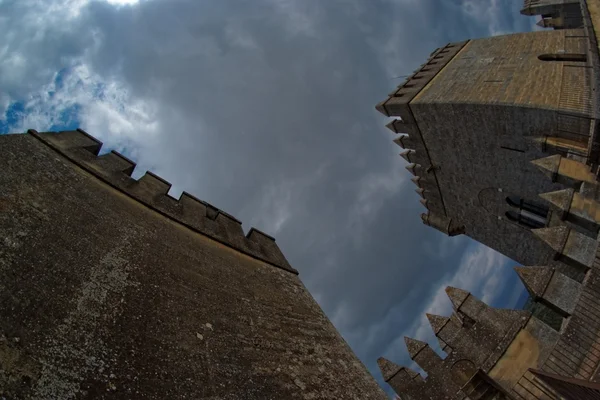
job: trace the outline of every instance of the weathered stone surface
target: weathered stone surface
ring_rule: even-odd
[[[426,313],[426,315],[434,333],[435,334],[437,334],[442,328],[450,319],[447,317]]]
[[[556,271],[555,271],[545,290],[541,296],[545,302],[551,305],[563,315],[566,316],[572,315],[579,300],[580,294],[583,286],[578,282]]]
[[[400,152],[400,156],[406,160],[407,162],[412,163],[411,157],[414,158],[414,153],[416,153],[412,150],[408,149],[401,153]]]
[[[570,230],[567,226],[555,226],[557,227],[544,228],[536,229],[532,230],[535,236],[545,243],[553,249],[555,253],[559,255],[563,253],[565,244],[567,240]]]
[[[537,167],[541,171],[550,179],[552,180],[556,179],[556,175],[558,174],[561,158],[560,154],[550,156],[539,159],[533,160],[530,162]]]
[[[573,197],[575,192],[574,189],[568,188],[570,189],[565,189],[548,193],[539,194],[541,198],[547,201],[560,210],[568,212],[570,208]]]
[[[428,345],[424,342],[405,336],[404,338],[407,349],[410,357],[413,358],[418,354],[420,350],[424,348],[424,347]]]
[[[526,325],[519,331],[509,343],[502,355],[489,372],[490,377],[494,379],[509,392],[517,383],[527,371],[529,367],[536,369],[541,368],[549,356],[559,338],[558,332],[552,329],[545,324],[533,317],[528,320]],[[543,399],[548,397],[532,397]]]
[[[540,62],[539,54],[550,54],[585,45],[586,39],[584,30],[570,31],[545,31],[507,35],[469,41],[455,56],[408,104],[429,159],[427,163],[418,160],[425,170],[421,175],[439,184],[439,191],[432,191],[439,205],[439,213],[465,226],[465,234],[524,265],[546,265],[570,271],[571,275],[582,277],[580,272],[554,259],[555,252],[533,236],[530,228],[507,218],[508,211],[518,212],[505,199],[510,196],[543,206],[548,205],[538,195],[567,188],[561,182],[546,178],[531,161],[536,160],[550,176],[560,167],[565,174],[576,176],[569,183],[587,181],[588,176],[571,161],[561,161],[557,150],[544,149],[530,138],[559,134],[572,141],[586,144],[590,130],[590,72],[551,62]],[[426,208],[433,209],[431,199],[429,203]],[[550,155],[554,158],[541,161]]]
[[[411,174],[416,175],[420,172],[417,172],[422,168],[420,165],[412,163],[409,164],[404,167],[411,173]]]
[[[449,286],[445,289],[447,295],[451,302],[454,310],[458,310],[460,307],[470,294],[469,292],[462,289],[457,288]]]
[[[404,149],[408,148],[407,147],[404,143],[405,138],[407,138],[407,136],[405,135],[401,135],[393,140],[393,142],[397,144],[399,146]]]
[[[515,267],[514,269],[525,286],[532,295],[539,297],[543,295],[554,272],[554,268],[544,267]]]
[[[565,244],[562,253],[565,262],[570,262],[585,268],[591,268],[595,259],[598,246],[597,240],[593,239],[588,236],[574,230],[570,230]]]
[[[380,370],[385,381],[387,382],[403,368],[392,362],[386,359],[387,358],[380,357],[377,361]]]
[[[0,276],[0,396],[9,399],[178,399],[271,399],[316,398],[383,399],[387,397],[328,320],[295,273],[228,246],[144,204],[79,167],[32,135],[1,135],[0,146]],[[97,157],[89,150],[73,151],[72,157]],[[165,204],[176,212],[177,200]],[[224,236],[230,227],[221,223]],[[154,182],[161,193],[162,183]]]

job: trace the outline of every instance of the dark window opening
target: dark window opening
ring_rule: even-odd
[[[519,149],[504,146],[500,146],[502,149],[509,150],[517,152],[523,153],[526,151]],[[503,82],[501,81],[488,81],[491,82]]]
[[[564,53],[560,54],[543,54],[537,57],[540,61],[561,61],[582,62],[586,62],[587,58],[586,54],[579,54]]]
[[[515,208],[516,210],[507,211],[505,214],[506,218],[514,222],[532,229],[542,228],[546,226],[548,214],[548,208],[525,200],[516,196],[506,196],[506,201],[510,206]]]

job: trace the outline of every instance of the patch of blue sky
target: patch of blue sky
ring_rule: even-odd
[[[10,132],[12,127],[16,126],[24,117],[26,112],[24,102],[14,102],[9,105],[4,116],[0,121],[0,134],[5,134]]]

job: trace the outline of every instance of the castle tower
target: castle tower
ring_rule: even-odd
[[[0,398],[13,399],[294,399],[386,399],[384,393],[350,349],[300,281],[271,236],[251,228],[245,236],[239,220],[185,192],[177,200],[168,195],[170,183],[149,172],[136,181],[130,177],[136,165],[115,151],[98,156],[102,143],[80,130],[56,133],[37,133],[0,136],[0,373]]]
[[[583,28],[584,24],[582,16],[580,0],[524,0],[524,4],[520,14],[527,15],[540,15],[541,19],[538,24],[543,27],[558,29],[566,29]]]
[[[413,174],[420,200],[426,209],[422,222],[450,235],[465,234],[525,265],[549,265],[564,269],[569,276],[582,278],[583,272],[556,260],[554,251],[534,234],[534,230],[551,225],[550,203],[538,195],[571,187],[578,188],[582,180],[569,180],[567,184],[548,178],[541,167],[531,162],[552,155],[593,165],[598,163],[590,145],[595,127],[592,90],[593,73],[588,55],[588,32],[583,29],[562,29],[500,36],[449,44],[435,51],[419,69],[376,107],[384,115],[396,118],[386,126],[398,135],[393,141],[405,150],[401,155],[408,161],[407,168]]]
[[[383,115],[398,117],[386,126],[399,135],[393,141],[402,147],[426,212],[422,222],[448,235],[465,234],[528,266],[515,269],[532,298],[534,316],[524,311],[493,309],[460,288],[446,289],[455,312],[449,317],[427,315],[433,330],[447,358],[429,357],[437,360],[426,379],[417,386],[388,381],[400,396],[418,399],[440,398],[457,399],[523,399],[528,400],[589,399],[600,398],[600,300],[600,253],[599,249],[600,213],[600,185],[598,181],[598,90],[600,58],[595,34],[600,20],[596,8],[588,9],[586,1],[550,0],[527,0],[522,14],[543,16],[544,24],[551,21],[555,30],[503,36],[450,44],[434,52],[425,65],[376,107]],[[566,29],[577,13],[584,29]],[[447,382],[443,389],[438,382]]]

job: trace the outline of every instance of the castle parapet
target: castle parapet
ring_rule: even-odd
[[[398,87],[394,92],[390,93],[388,98],[377,105],[376,109],[386,116],[397,116],[401,118],[404,123],[416,123],[409,107],[409,103],[433,78],[463,47],[468,41],[451,43],[433,52],[425,64],[402,83]]]
[[[297,274],[296,270],[291,267],[272,237],[252,227],[244,237],[240,220],[184,191],[178,200],[167,194],[171,187],[170,183],[149,171],[138,180],[130,178],[136,164],[117,152],[113,151],[103,155],[99,155],[103,143],[79,128],[74,131],[50,132],[38,132],[30,129],[28,133],[64,156],[75,164],[102,181],[159,213],[177,222],[241,252],[288,271]]]
[[[537,335],[536,331],[542,323],[536,320],[532,322],[531,314],[527,311],[492,308],[466,291],[449,286],[446,291],[455,311],[450,317],[427,314],[431,327],[447,356],[443,359],[426,343],[415,339],[404,337],[409,356],[428,374],[424,382],[414,383],[407,373],[394,382],[392,378],[406,369],[382,358],[378,363],[385,380],[393,387],[397,394],[412,399],[444,398],[451,399],[465,399],[463,389],[477,373],[485,375],[492,374],[495,378],[486,378],[492,380],[498,378],[504,379],[500,373],[494,369],[521,332],[526,329],[532,330]],[[505,391],[510,391],[510,386],[505,381],[494,385]],[[548,335],[544,329],[543,335]]]

